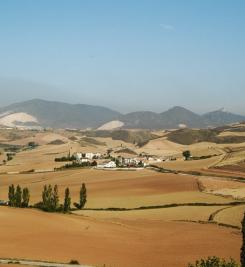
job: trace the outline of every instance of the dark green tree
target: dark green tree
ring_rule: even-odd
[[[55,212],[59,207],[59,198],[58,191],[58,187],[56,184],[54,187],[52,199],[52,208]]]
[[[69,188],[66,188],[65,191],[65,196],[64,200],[63,211],[66,213],[70,211],[71,201],[70,192]]]
[[[85,205],[87,201],[87,192],[85,183],[83,183],[81,188],[80,189],[80,209],[84,208]]]
[[[46,211],[51,212],[58,211],[60,207],[59,204],[58,186],[56,185],[54,186],[54,190],[50,184],[48,186],[46,185],[45,184],[43,189],[42,196],[42,201],[40,204],[40,208]]]
[[[22,207],[27,208],[29,206],[30,194],[29,190],[28,188],[24,188],[22,194]]]
[[[9,186],[8,198],[9,200],[9,206],[13,207],[14,205],[15,207],[15,188],[13,184]]]
[[[186,161],[187,160],[191,157],[191,152],[188,150],[187,150],[183,152],[183,157],[184,155]]]
[[[143,168],[144,166],[144,164],[141,160],[138,164],[138,167]]]
[[[47,211],[53,211],[53,190],[51,185],[49,183],[47,190]]]
[[[42,199],[43,207],[45,210],[45,207],[47,207],[48,200],[47,199],[47,185],[44,185],[43,191],[42,194]]]
[[[85,205],[87,201],[87,193],[86,186],[83,182],[81,189],[80,187],[80,199],[79,203],[74,203],[74,205],[77,209],[81,209],[84,208]]]
[[[241,251],[240,255],[241,267],[245,267],[245,212],[244,215],[242,222],[242,244]]]
[[[17,184],[15,195],[15,206],[17,207],[21,207],[22,205],[22,190],[20,186],[18,185]]]

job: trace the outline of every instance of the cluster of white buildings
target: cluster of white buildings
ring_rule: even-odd
[[[159,158],[155,158],[147,156],[129,157],[116,156],[115,158],[111,157],[110,158],[106,157],[100,153],[97,153],[87,152],[85,153],[75,153],[74,155],[77,161],[81,163],[88,162],[90,162],[94,160],[99,161],[97,167],[98,168],[110,168],[125,167],[132,168],[145,167],[149,165],[150,164],[156,163],[164,161],[164,159]],[[104,158],[105,162],[101,162]]]

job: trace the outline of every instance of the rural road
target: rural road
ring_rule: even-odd
[[[37,261],[17,259],[0,259],[0,264],[18,264],[23,265],[36,266],[53,267],[91,267],[93,266],[84,265],[72,264],[60,263]]]

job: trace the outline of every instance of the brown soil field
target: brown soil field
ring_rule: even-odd
[[[140,153],[148,153],[149,155],[168,156],[176,155],[177,156],[181,156],[183,150],[185,150],[185,146],[178,144],[172,142],[167,140],[166,137],[161,137],[163,138],[158,138],[150,141],[144,146],[141,148],[139,148],[135,151],[139,154]]]
[[[169,161],[158,163],[156,165],[164,168],[174,170],[191,171],[195,171],[209,168],[209,167],[214,165],[220,161],[222,157],[223,156],[217,156],[206,159],[198,160],[192,160],[186,161],[182,159],[181,159],[174,161]]]
[[[32,150],[24,151],[17,153],[16,154],[12,160],[7,162],[7,164],[5,165],[0,166],[0,172],[11,172],[28,171],[32,169],[39,170],[52,170],[55,168],[53,167],[58,167],[65,164],[66,163],[57,163],[53,160],[57,157],[59,157],[67,155],[71,146],[67,145],[69,144],[65,144],[63,145],[46,145],[38,147]]]
[[[64,191],[67,186],[70,188],[73,202],[78,200],[80,187],[83,182],[86,183],[88,194],[88,201],[86,205],[87,208],[104,208],[113,207],[132,208],[144,206],[170,204],[175,203],[202,202],[223,203],[231,201],[232,199],[216,196],[199,192],[197,183],[197,179],[193,176],[158,173],[150,170],[130,171],[108,171],[89,169],[78,169],[74,170],[62,171],[48,173],[26,174],[0,175],[1,182],[0,193],[0,199],[7,199],[8,187],[12,183],[16,185],[19,184],[24,187],[28,185],[31,195],[31,203],[35,203],[41,200],[41,192],[45,184],[58,184],[60,193],[62,200]]]
[[[210,176],[215,175],[215,176],[238,177],[245,178],[245,172],[237,171],[235,171],[231,169],[230,170],[221,168],[212,168],[208,169],[203,169],[200,171],[204,174],[210,174]]]
[[[33,135],[19,139],[7,142],[8,144],[17,145],[25,145],[29,143],[27,142],[34,142],[40,145],[44,145],[50,143],[50,142],[58,139],[64,141],[62,142],[67,142],[69,141],[68,138],[60,134],[52,132],[44,132],[42,133],[33,133]]]
[[[187,266],[188,262],[193,262],[197,259],[213,255],[226,258],[232,257],[238,260],[241,243],[241,237],[240,232],[236,230],[215,225],[181,222],[169,222],[157,221],[149,223],[143,220],[129,221],[125,220],[120,223],[111,222],[75,215],[50,214],[34,210],[28,210],[0,207],[0,227],[1,231],[0,256],[52,261],[67,262],[74,258],[82,264],[101,266],[113,266],[122,267],[129,266],[136,267],[152,266],[156,267],[160,266],[183,267]]]
[[[52,170],[57,167],[67,164],[64,162],[56,162],[53,160],[57,157],[67,156],[70,150],[71,154],[75,152],[84,152],[88,151],[93,152],[105,152],[106,148],[98,150],[95,146],[87,146],[86,148],[82,147],[78,143],[69,141],[71,142],[59,145],[41,145],[34,149],[20,152],[15,154],[14,158],[5,165],[0,166],[0,173],[7,172],[13,172],[28,171],[32,169],[39,170]]]
[[[217,195],[227,196],[231,196],[235,199],[245,199],[245,183],[236,181],[227,180],[216,178],[210,178],[206,177],[204,178],[200,178],[199,180],[202,184],[205,189],[204,191],[210,193]]]
[[[219,155],[223,153],[224,153],[221,147],[218,145],[214,143],[206,142],[202,142],[194,144],[188,146],[188,150],[190,150],[192,155],[197,157],[199,156],[216,155],[214,154]]]
[[[178,207],[157,209],[145,210],[121,211],[101,211],[87,210],[75,211],[74,214],[77,214],[105,220],[116,220],[120,219],[127,220],[136,220],[153,221],[157,220],[168,221],[178,221],[182,220],[189,221],[208,221],[210,215],[215,212],[222,208],[219,206],[206,207],[186,206],[182,207]]]
[[[245,165],[244,158],[242,162],[239,162],[233,165],[229,165],[219,166],[215,168],[215,169],[223,171],[233,172],[236,173],[240,173],[244,174],[245,172]]]
[[[232,225],[236,226],[241,227],[241,222],[243,218],[245,210],[245,205],[240,205],[242,206],[232,207],[228,208],[221,211],[215,216],[215,221],[219,223],[223,223]]]

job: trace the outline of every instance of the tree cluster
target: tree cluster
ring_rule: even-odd
[[[53,188],[52,185],[44,185],[43,191],[42,194],[42,201],[34,205],[34,207],[41,209],[48,212],[61,212],[68,213],[71,209],[71,200],[70,191],[68,187],[65,190],[65,194],[63,204],[60,204],[59,200],[59,196],[58,187],[56,184]],[[86,193],[86,188],[85,184],[82,184],[82,186],[80,190],[80,199],[79,203],[74,203],[74,206],[79,209],[82,209],[85,205],[87,196]]]
[[[65,164],[65,165],[58,168],[55,168],[55,170],[62,170],[72,168],[76,168],[89,167],[93,167],[97,166],[97,162],[95,160],[91,162],[78,162],[74,161],[70,164]]]
[[[59,202],[58,187],[56,184],[53,189],[51,185],[44,185],[44,186],[42,194],[42,209],[46,211],[53,212],[57,211],[59,208]]]
[[[26,208],[29,206],[30,195],[29,190],[28,188],[23,188],[23,191],[22,189],[18,184],[15,190],[15,186],[12,184],[13,185],[9,186],[8,199],[9,197],[9,206],[13,207]]]
[[[77,158],[73,155],[71,156],[67,155],[69,156],[58,157],[60,158],[55,158],[55,162],[60,162],[75,161],[76,159]]]

